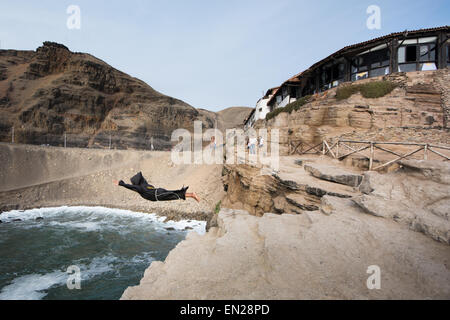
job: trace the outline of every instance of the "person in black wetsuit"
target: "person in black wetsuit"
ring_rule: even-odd
[[[143,176],[141,172],[140,172],[130,179],[132,184],[126,184],[123,180],[117,181],[113,181],[115,185],[121,186],[138,193],[145,199],[151,201],[165,201],[182,200],[186,200],[186,198],[192,198],[199,202],[200,200],[196,193],[185,193],[189,187],[186,187],[179,190],[168,190],[161,188],[156,188],[152,185],[149,184]]]

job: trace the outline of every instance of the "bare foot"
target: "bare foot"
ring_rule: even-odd
[[[115,180],[113,180],[113,184],[117,186],[119,186],[119,181]]]
[[[200,201],[200,199],[196,193],[195,192],[192,194],[194,199],[199,203]]]

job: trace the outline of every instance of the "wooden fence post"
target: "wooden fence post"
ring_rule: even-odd
[[[369,171],[372,171],[373,167],[374,153],[374,145],[372,141],[370,144],[370,158],[369,167]]]
[[[337,145],[336,158],[339,159],[339,146],[340,142],[338,139]]]
[[[424,148],[424,160],[428,160],[428,144],[426,144]]]

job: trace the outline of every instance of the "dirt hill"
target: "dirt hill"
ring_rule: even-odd
[[[75,147],[98,146],[108,146],[111,134],[113,148],[149,148],[152,136],[155,148],[164,149],[170,146],[170,136],[173,130],[180,128],[192,129],[194,119],[203,121],[205,128],[213,127],[216,117],[214,113],[196,109],[180,100],[161,94],[142,81],[115,69],[106,63],[88,54],[71,52],[65,45],[50,42],[46,42],[35,51],[0,50],[0,141],[11,141],[12,126],[15,130],[15,141],[20,143],[63,145],[65,132],[69,145]]]
[[[221,124],[225,129],[236,128],[242,128],[244,120],[247,118],[252,110],[252,108],[246,107],[231,107],[218,112],[218,115],[221,122]]]

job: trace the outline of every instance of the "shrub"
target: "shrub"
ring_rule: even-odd
[[[379,98],[384,96],[390,93],[397,87],[396,83],[389,81],[377,81],[373,82],[369,82],[364,84],[356,84],[343,86],[338,88],[336,92],[336,99],[341,100],[348,99],[352,95],[358,92],[360,92],[364,98]]]
[[[354,94],[359,91],[359,85],[348,85],[340,87],[339,87],[336,92],[336,99],[339,100],[343,100],[347,99]]]
[[[298,111],[301,107],[309,102],[310,102],[311,96],[309,95],[299,99],[294,102],[289,104],[283,108],[278,108],[271,112],[266,115],[266,120],[270,120],[270,119],[274,118],[283,112],[291,113],[294,111]]]
[[[218,214],[220,212],[221,206],[221,201],[220,201],[216,204],[215,211],[214,209],[215,214]]]

